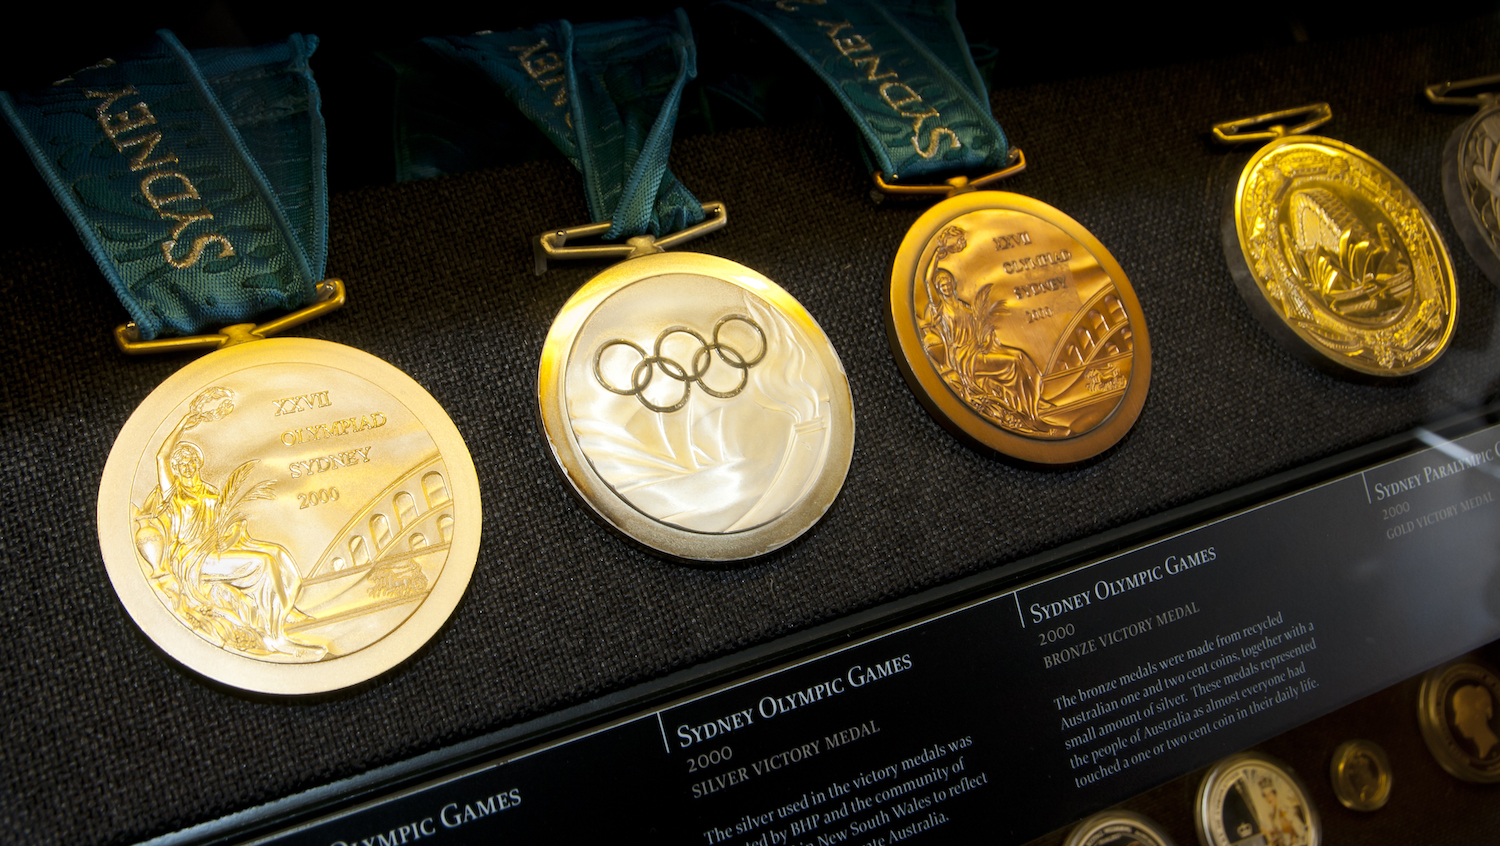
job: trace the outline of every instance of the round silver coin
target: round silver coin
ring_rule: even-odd
[[[1109,810],[1082,820],[1070,834],[1064,846],[1174,846],[1172,839],[1156,822],[1140,814],[1121,810]]]
[[[677,559],[726,563],[762,555],[786,545],[813,526],[832,504],[848,471],[854,439],[852,398],[841,362],[817,322],[791,295],[764,276],[725,258],[689,253],[661,253],[624,261],[593,278],[567,301],[550,329],[540,364],[538,390],[541,419],[553,455],[575,493],[609,526],[647,548]]]
[[[1210,768],[1199,787],[1195,822],[1198,836],[1203,846],[1318,846],[1322,840],[1320,819],[1306,789],[1289,767],[1273,758],[1259,753],[1241,753],[1221,760]]]

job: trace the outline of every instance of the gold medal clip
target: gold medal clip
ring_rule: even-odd
[[[119,326],[113,331],[117,345],[125,354],[136,355],[206,349],[219,349],[233,345],[266,338],[307,322],[343,306],[345,302],[345,287],[340,279],[330,278],[316,284],[318,298],[312,304],[262,324],[243,323],[224,327],[220,332],[213,334],[168,338],[146,341],[140,339],[138,327],[133,321]]]
[[[1284,136],[1306,133],[1332,120],[1331,106],[1324,102],[1263,114],[1215,124],[1212,128],[1213,137],[1219,144],[1234,145],[1255,141],[1270,141]],[[1288,127],[1289,119],[1302,119],[1301,123]],[[1243,131],[1248,127],[1262,126],[1266,128],[1256,131]]]
[[[1483,107],[1500,100],[1500,74],[1496,74],[1453,82],[1447,81],[1429,85],[1423,90],[1429,102],[1438,105],[1473,106]],[[1491,86],[1497,89],[1482,91],[1466,96],[1452,96],[1451,92],[1471,89]]]
[[[941,195],[946,198],[976,190],[1026,170],[1026,163],[1024,152],[1019,148],[1012,148],[1006,167],[972,180],[964,176],[956,176],[937,184],[895,184],[887,180],[885,173],[877,172],[872,175],[877,193],[896,196]]]
[[[626,259],[657,253],[718,230],[727,225],[727,209],[723,203],[715,201],[701,204],[706,220],[687,228],[658,238],[648,235],[635,236],[619,244],[598,244],[582,246],[566,246],[570,239],[593,237],[607,233],[613,224],[609,221],[576,226],[545,233],[537,237],[534,247],[536,276],[546,273],[548,260],[597,259],[617,258]]]

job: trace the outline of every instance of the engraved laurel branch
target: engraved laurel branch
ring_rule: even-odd
[[[737,396],[748,383],[748,371],[764,359],[768,347],[764,330],[747,315],[731,314],[719,320],[712,331],[712,341],[707,340],[695,330],[681,326],[670,327],[659,333],[650,356],[642,347],[627,339],[616,339],[605,342],[597,349],[593,362],[594,373],[601,386],[615,394],[635,397],[648,410],[659,413],[670,413],[686,406],[694,382],[709,396],[725,399]],[[628,346],[642,358],[633,368],[629,387],[621,388],[611,384],[602,373],[601,362],[604,353],[615,346]],[[760,339],[760,351],[752,358],[748,358],[740,351],[720,340],[721,330],[730,322],[741,322],[753,329]],[[652,382],[658,369],[667,378],[683,383],[682,396],[672,405],[658,405],[647,399],[644,392]],[[667,338],[677,334],[689,335],[701,344],[691,357],[688,368],[661,352]],[[731,390],[720,391],[710,387],[701,380],[713,368],[715,359],[740,372],[739,384]]]

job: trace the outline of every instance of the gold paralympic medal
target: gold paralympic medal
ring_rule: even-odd
[[[1101,243],[1078,222],[1039,200],[1005,192],[973,190],[954,194],[925,212],[908,232],[899,249],[892,272],[887,328],[894,355],[907,381],[930,414],[966,442],[1028,462],[1050,464],[1079,462],[1105,451],[1121,439],[1137,419],[1149,388],[1151,355],[1144,315],[1123,269]]]
[[[1281,846],[1318,846],[1321,842],[1321,821],[1305,787],[1288,766],[1268,756],[1256,753],[1241,753],[1221,760],[1212,766],[1203,778],[1198,792],[1195,822],[1199,841],[1204,846],[1246,846],[1250,844],[1277,844]]]
[[[1457,294],[1450,258],[1426,208],[1399,179],[1367,154],[1334,139],[1302,134],[1332,118],[1327,103],[1218,124],[1213,135],[1223,143],[1267,140],[1245,166],[1224,215],[1222,231],[1225,254],[1241,295],[1268,331],[1314,366],[1334,372],[1380,377],[1406,376],[1430,366],[1446,349],[1456,324]],[[1308,118],[1300,125],[1289,128],[1275,121]],[[1268,124],[1266,131],[1244,132],[1245,127]]]
[[[167,654],[204,676],[234,687],[272,694],[307,694],[334,690],[369,680],[410,656],[440,629],[467,588],[477,555],[481,524],[478,478],[460,434],[436,401],[404,373],[380,359],[342,345],[310,339],[266,339],[225,347],[186,366],[157,388],[131,416],[111,450],[101,483],[97,515],[102,552],[110,578],[129,615]]]
[[[849,385],[840,360],[817,322],[791,295],[764,276],[730,260],[703,254],[654,252],[616,264],[589,281],[565,303],[547,335],[538,376],[540,415],[552,455],[573,490],[606,524],[636,542],[676,559],[724,563],[769,553],[802,535],[826,513],[843,484],[852,456],[854,421]]]
[[[1500,74],[1468,80],[1433,84],[1424,91],[1433,104],[1479,106],[1479,111],[1451,135],[1442,156],[1442,174],[1445,199],[1451,219],[1470,255],[1492,282],[1500,285],[1500,91],[1488,90],[1469,96],[1455,96],[1449,92],[1485,86],[1493,88],[1500,84]]]

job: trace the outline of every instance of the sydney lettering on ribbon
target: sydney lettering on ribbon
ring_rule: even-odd
[[[158,123],[147,102],[138,99],[121,111],[110,113],[116,104],[128,98],[139,98],[139,93],[133,85],[114,91],[86,90],[86,97],[101,99],[95,117],[101,129],[121,154],[129,155],[131,172],[145,172],[140,182],[140,193],[163,220],[174,221],[169,238],[160,245],[166,263],[181,270],[194,266],[210,245],[218,245],[217,257],[229,257],[235,254],[234,246],[222,232],[211,230],[194,236],[186,256],[173,256],[183,232],[195,224],[213,222],[215,217],[201,201],[201,194],[188,176],[172,166],[179,162],[177,155],[163,145],[163,133],[158,129],[149,129]],[[163,146],[162,152],[157,153],[157,146]]]
[[[327,256],[323,134],[318,95],[307,63],[317,39],[295,35],[283,42],[232,52],[217,50],[192,53],[164,30],[139,51],[98,62],[42,90],[0,94],[0,109],[134,322],[140,339],[198,334],[312,304]]]

